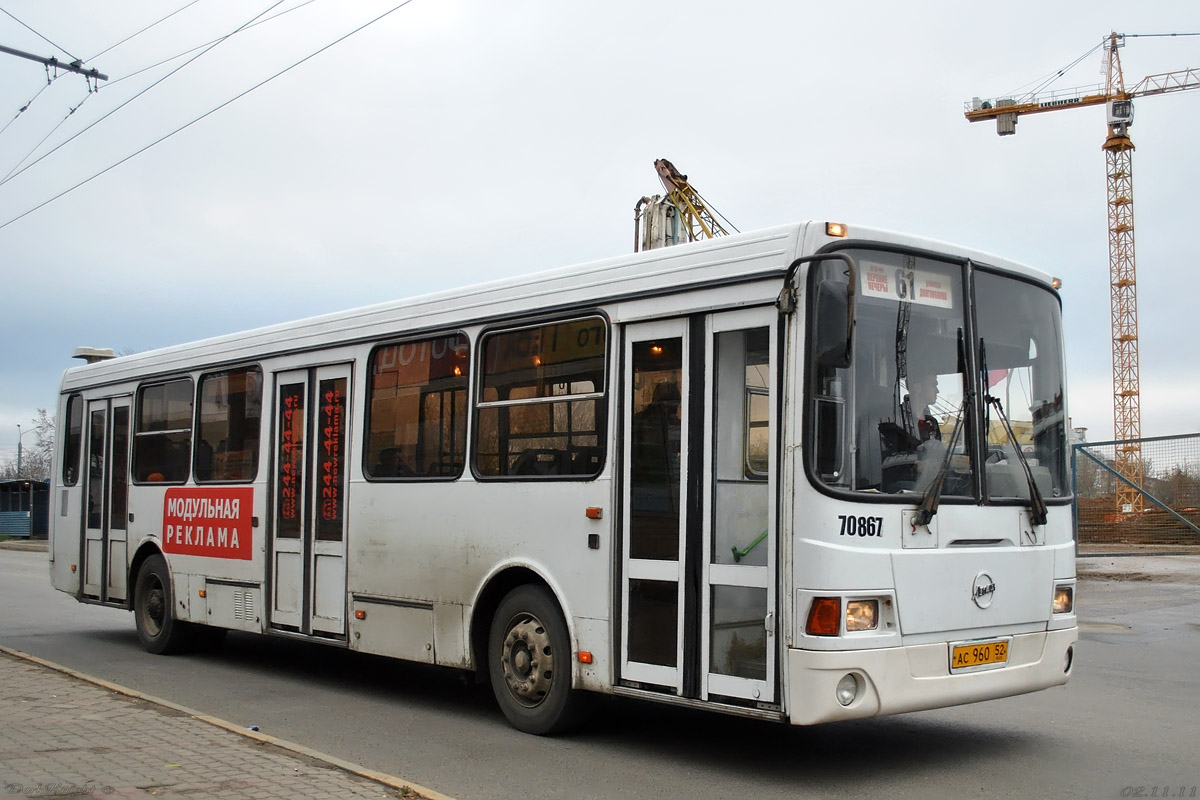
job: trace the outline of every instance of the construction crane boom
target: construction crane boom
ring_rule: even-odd
[[[693,241],[702,237],[711,238],[730,234],[709,209],[699,194],[687,180],[687,176],[679,172],[671,162],[666,159],[658,159],[653,163],[669,199],[680,209],[690,233],[689,240]]]
[[[634,249],[648,249],[707,238],[729,235],[729,229],[738,230],[710,207],[684,175],[668,159],[658,159],[653,163],[665,190],[666,196],[642,197],[635,206],[635,232]]]
[[[1133,99],[1200,88],[1200,70],[1193,68],[1147,76],[1127,89],[1118,50],[1124,46],[1126,35],[1113,32],[1105,39],[1106,75],[1105,85],[982,100],[976,97],[966,105],[965,116],[969,122],[995,118],[999,136],[1015,134],[1017,121],[1021,115],[1106,104],[1108,133],[1102,148],[1106,156],[1113,374],[1114,440],[1118,441],[1115,468],[1132,485],[1120,484],[1116,497],[1118,511],[1142,511],[1143,503],[1139,489],[1142,485],[1142,463],[1140,445],[1140,393],[1132,180],[1132,153],[1135,148],[1127,132],[1133,121]]]
[[[1023,115],[1105,104],[1114,99],[1131,99],[1200,88],[1200,70],[1194,68],[1147,76],[1129,90],[1114,97],[1107,93],[1105,86],[1100,84],[1026,95],[1019,98],[1004,98],[974,99],[965,105],[965,117],[972,122],[995,119],[1004,114]]]

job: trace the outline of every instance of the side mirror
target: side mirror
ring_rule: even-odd
[[[852,290],[847,284],[823,279],[816,287],[813,310],[815,316],[813,354],[817,366],[828,368],[848,368],[851,363],[853,320],[851,314],[851,300]]]
[[[857,267],[853,258],[845,252],[830,252],[799,258],[792,262],[786,271],[783,286],[776,304],[781,314],[790,315],[796,308],[793,281],[798,269],[802,264],[838,260],[845,264],[847,281],[843,283],[827,280],[821,281],[816,288],[812,310],[815,317],[813,350],[816,366],[830,368],[848,368],[851,363],[856,299]]]

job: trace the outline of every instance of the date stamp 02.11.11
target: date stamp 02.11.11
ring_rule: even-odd
[[[1197,785],[1130,785],[1122,788],[1120,796],[1124,798],[1200,798]]]

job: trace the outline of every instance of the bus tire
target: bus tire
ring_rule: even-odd
[[[544,735],[564,732],[581,721],[586,699],[581,691],[571,689],[572,651],[567,626],[553,596],[543,586],[523,585],[512,590],[500,603],[492,620],[489,638],[488,660],[491,685],[499,706],[510,723],[519,730],[536,735]]]
[[[186,650],[191,643],[191,630],[187,623],[176,619],[173,612],[174,601],[169,572],[163,556],[155,554],[142,563],[135,582],[134,605],[134,615],[138,638],[145,650],[154,654],[170,654]]]

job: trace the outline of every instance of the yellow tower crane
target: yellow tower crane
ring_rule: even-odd
[[[1112,33],[1095,49],[1104,48],[1106,81],[1103,85],[1050,92],[1036,90],[1022,96],[983,100],[976,98],[969,102],[964,116],[972,122],[995,118],[999,136],[1015,134],[1018,116],[1095,105],[1107,105],[1108,133],[1102,149],[1106,154],[1113,372],[1114,438],[1117,442],[1116,470],[1134,486],[1121,483],[1116,494],[1118,511],[1142,511],[1142,495],[1132,486],[1142,487],[1142,463],[1140,445],[1140,396],[1132,180],[1132,154],[1134,147],[1127,131],[1133,120],[1133,98],[1200,88],[1200,70],[1195,68],[1147,76],[1131,87],[1126,87],[1118,51],[1132,35]]]

